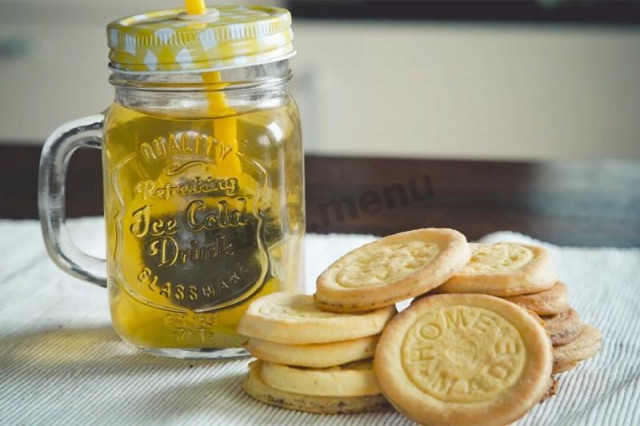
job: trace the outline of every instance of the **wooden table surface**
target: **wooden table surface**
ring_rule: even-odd
[[[309,155],[305,163],[306,186],[307,228],[309,232],[366,233],[382,235],[420,227],[450,227],[463,231],[471,241],[498,229],[516,231],[556,244],[576,246],[640,247],[640,161],[608,160],[557,162],[525,162],[366,158],[358,157],[330,157]],[[0,144],[0,218],[37,218],[36,194],[39,147],[22,145]],[[71,162],[67,190],[68,217],[102,215],[102,194],[100,156],[98,151],[84,150],[75,154]]]

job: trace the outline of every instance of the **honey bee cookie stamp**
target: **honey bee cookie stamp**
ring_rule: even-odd
[[[435,290],[438,293],[480,293],[498,296],[513,296],[540,292],[551,288],[557,281],[556,275],[549,252],[543,247],[516,243],[505,243],[487,244],[471,243],[472,258],[464,268]]]
[[[404,415],[419,423],[438,425],[505,425],[517,420],[547,394],[552,367],[552,348],[545,331],[535,318],[518,306],[492,296],[470,294],[431,295],[417,301],[391,321],[383,333],[377,346],[374,364],[379,383],[387,399]]]
[[[347,312],[362,311],[391,305],[397,302],[423,294],[446,281],[464,266],[470,258],[470,250],[465,236],[458,231],[447,229],[426,228],[392,235],[357,248],[336,261],[317,278],[317,290],[314,296],[316,303],[325,309],[338,312]]]

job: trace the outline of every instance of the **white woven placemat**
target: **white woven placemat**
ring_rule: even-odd
[[[37,221],[0,221],[0,385],[0,424],[22,424],[101,424],[222,424],[226,425],[271,424],[410,424],[393,411],[356,415],[322,416],[289,411],[260,404],[242,393],[241,380],[245,373],[247,360],[218,362],[163,359],[142,354],[122,343],[111,328],[105,290],[69,277],[57,269],[46,256]],[[519,424],[524,425],[631,425],[640,423],[640,249],[590,249],[549,246],[560,277],[570,288],[570,300],[585,322],[595,325],[605,333],[604,348],[597,358],[562,376],[558,395],[534,408]],[[315,276],[340,255],[373,238],[368,236],[344,235],[309,235],[306,240],[307,266],[307,291],[312,292]],[[103,252],[104,242],[102,222],[98,219],[72,220],[73,233],[82,246],[96,254]],[[528,237],[511,233],[498,233],[485,237],[487,241],[511,240],[528,241]]]

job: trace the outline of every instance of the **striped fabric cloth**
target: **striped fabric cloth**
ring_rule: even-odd
[[[223,362],[164,359],[142,354],[120,341],[110,326],[106,292],[101,288],[70,278],[55,267],[46,255],[37,221],[0,221],[0,330],[0,424],[52,425],[119,424],[222,424],[226,425],[273,424],[343,424],[358,425],[387,424],[400,425],[411,423],[393,411],[356,415],[327,416],[294,412],[263,405],[246,396],[241,389],[241,381],[247,370],[247,359]],[[584,321],[601,329],[605,336],[603,349],[598,357],[561,376],[558,395],[535,407],[519,424],[526,425],[631,425],[640,423],[640,249],[588,249],[549,246],[560,277],[570,287],[570,300]],[[344,235],[309,235],[306,240],[307,262],[307,292],[313,292],[314,277],[341,254],[373,238],[368,236]],[[103,225],[99,219],[71,220],[73,233],[86,250],[99,255],[104,246]],[[533,241],[528,237],[511,233],[497,233],[485,237],[485,241]]]

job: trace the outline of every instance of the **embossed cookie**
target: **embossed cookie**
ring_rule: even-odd
[[[542,326],[522,308],[496,297],[474,294],[451,294],[426,297],[416,302],[393,319],[385,329],[378,344],[374,361],[374,368],[384,395],[401,412],[412,420],[423,424],[438,425],[505,425],[520,418],[548,392],[552,366],[551,344]]]
[[[323,414],[348,414],[382,410],[388,408],[389,404],[381,394],[362,396],[344,396],[340,397],[322,396],[312,396],[283,391],[268,386],[262,379],[261,375],[262,361],[255,361],[250,364],[250,371],[243,384],[243,388],[247,394],[264,403],[288,409]]]
[[[415,230],[392,235],[357,248],[336,261],[317,278],[317,289],[314,299],[322,308],[338,312],[362,311],[391,305],[397,302],[423,294],[447,280],[467,263],[470,257],[470,250],[465,236],[455,230],[430,228]]]
[[[262,363],[261,376],[264,382],[271,387],[280,390],[299,394],[319,396],[360,396],[381,394],[381,390],[372,368],[371,359],[323,369],[314,369],[294,367],[267,362]]]
[[[561,282],[558,282],[549,289],[538,293],[516,296],[504,297],[504,299],[523,307],[540,315],[555,315],[566,311],[570,308],[568,302],[568,290],[566,285]]]
[[[579,363],[580,362],[568,362],[566,363],[557,363],[559,364],[554,363],[553,370],[553,374],[560,374],[571,370],[577,367]]]
[[[580,362],[593,357],[598,353],[601,348],[603,337],[601,332],[595,327],[588,325],[584,325],[580,334],[574,341],[564,345],[553,347],[553,373],[560,373],[572,369]]]
[[[544,247],[514,243],[481,244],[471,243],[472,255],[471,260],[464,268],[435,290],[438,293],[480,293],[498,296],[510,296],[527,294],[543,291],[550,288],[558,281],[548,252]]]
[[[541,319],[543,320],[545,329],[549,335],[553,346],[566,344],[576,339],[580,334],[583,327],[578,314],[574,309],[571,308],[566,311],[556,315],[550,316],[542,316]]]
[[[331,343],[300,345],[286,345],[255,338],[250,338],[244,347],[255,357],[270,362],[289,365],[316,368],[323,368],[340,365],[355,361],[372,358],[374,354],[379,335],[339,342]]]
[[[387,323],[397,312],[395,306],[390,306],[368,312],[352,313],[335,313],[322,310],[315,304],[312,296],[302,294],[274,293],[253,301],[238,325],[237,332],[250,337],[277,343],[293,345],[337,342],[365,337],[379,334]]]

